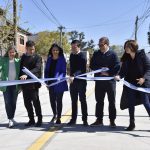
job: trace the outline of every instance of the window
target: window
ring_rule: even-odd
[[[24,36],[21,36],[20,34],[20,44],[23,45],[24,45]]]

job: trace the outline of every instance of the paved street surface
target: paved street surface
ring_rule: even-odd
[[[136,107],[136,113],[135,111],[136,119],[136,127],[135,131],[129,131],[131,132],[124,131],[124,127],[128,126],[129,121],[128,112],[127,110],[120,110],[119,106],[122,89],[122,83],[117,83],[117,94],[116,98],[117,110],[117,118],[116,120],[117,128],[109,128],[108,109],[108,105],[107,98],[105,99],[104,120],[104,126],[98,127],[86,127],[82,126],[81,113],[79,104],[79,108],[77,125],[69,127],[66,124],[70,118],[70,107],[71,105],[69,92],[66,92],[63,99],[63,113],[62,121],[64,122],[61,127],[54,127],[54,125],[49,123],[52,117],[52,113],[51,108],[49,102],[49,98],[47,89],[43,86],[40,90],[40,99],[42,107],[43,117],[43,124],[41,128],[33,127],[27,128],[23,126],[28,120],[27,114],[23,102],[22,93],[20,93],[18,99],[15,119],[18,123],[18,125],[12,129],[7,128],[8,124],[8,121],[6,116],[4,103],[2,93],[0,93],[0,150],[36,150],[40,149],[49,150],[92,150],[134,150],[132,149],[141,150],[150,150],[150,119],[142,105]],[[89,125],[95,121],[95,109],[94,86],[94,82],[88,82],[87,94],[88,110],[89,115],[88,119]]]

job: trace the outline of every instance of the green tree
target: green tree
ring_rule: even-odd
[[[13,17],[12,8],[13,6],[12,1],[9,1],[9,4],[7,0],[4,0],[4,4],[3,8],[1,5],[0,8],[0,49],[4,49],[3,50],[7,49],[8,45],[13,43],[14,39],[14,32]],[[18,13],[20,14],[22,9],[22,6],[21,1],[18,7],[19,9]],[[19,18],[21,17],[17,17],[18,22],[19,22]]]
[[[119,58],[123,55],[124,49],[123,51],[123,46],[119,45],[112,45],[111,47],[117,54]]]
[[[37,37],[35,41],[36,45],[36,48],[37,52],[43,56],[47,56],[49,50],[52,44],[55,43],[59,44],[60,40],[60,35],[58,31],[54,31],[50,32],[48,31],[45,31],[37,33]],[[70,45],[69,43],[66,35],[64,35],[63,38],[63,45],[62,49],[63,48],[65,53],[68,53],[70,50]]]
[[[93,54],[95,45],[93,40],[91,38],[91,40],[87,42],[87,46],[86,49],[89,53],[90,55]]]

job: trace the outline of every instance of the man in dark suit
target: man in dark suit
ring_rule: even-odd
[[[105,95],[107,92],[109,104],[109,113],[110,125],[111,127],[115,127],[116,126],[115,122],[116,116],[115,97],[116,93],[116,83],[114,79],[111,80],[102,80],[96,81],[95,85],[95,89],[96,107],[96,114],[95,114],[97,118],[95,122],[90,125],[93,126],[98,126],[103,125],[103,115],[104,101]],[[99,44],[98,44],[100,49],[94,53],[91,59],[90,66],[91,69],[94,70],[100,69],[104,67],[108,68],[109,70],[104,72],[98,73],[95,74],[96,77],[111,77],[117,74],[119,70],[120,67],[118,58],[115,52],[111,50],[110,49],[109,44],[109,40],[107,37],[103,37],[99,39]]]
[[[71,44],[72,50],[72,52],[70,56],[70,82],[71,80],[70,87],[70,92],[72,104],[72,117],[68,125],[72,125],[76,124],[77,114],[78,108],[77,104],[78,98],[79,95],[79,99],[81,103],[82,117],[83,125],[86,126],[88,125],[87,118],[88,115],[87,110],[86,94],[86,90],[87,82],[85,80],[75,79],[73,78],[75,77],[86,72],[86,68],[87,60],[85,55],[81,52],[80,48],[81,44],[79,40],[73,40]]]
[[[26,108],[28,114],[29,120],[29,122],[24,125],[26,126],[30,126],[35,124],[36,127],[41,126],[42,122],[42,118],[41,107],[39,99],[39,89],[41,85],[40,83],[28,83],[30,84],[26,84],[22,85],[23,96],[24,100],[24,104]],[[32,41],[27,41],[26,44],[26,53],[24,54],[23,55],[21,59],[20,70],[20,79],[23,80],[29,79],[31,78],[22,71],[23,67],[26,67],[32,73],[37,77],[40,78],[42,73],[41,69],[42,67],[42,58],[38,55],[35,52],[35,43]],[[38,118],[38,120],[36,124],[35,123],[34,117],[33,106],[34,106],[36,114]]]

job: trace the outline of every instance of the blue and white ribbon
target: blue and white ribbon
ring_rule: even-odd
[[[131,89],[143,92],[148,93],[150,93],[150,88],[147,88],[137,87],[130,83],[124,80],[123,83],[124,81],[124,85]]]
[[[42,79],[42,78],[40,79],[38,78],[33,74],[26,68],[24,66],[23,70],[26,74],[32,78],[32,79],[25,80],[21,80],[5,81],[0,81],[0,87],[7,86],[23,84],[25,84],[39,82],[44,85],[48,86],[49,87],[56,85],[62,82],[63,82],[69,78],[70,77],[66,77],[59,79],[61,78],[48,78]],[[106,80],[111,80],[115,78],[113,77],[90,77],[87,75],[89,75],[102,72],[110,70],[107,68],[102,68],[100,69],[86,73],[76,76],[75,78],[79,79],[83,79],[89,81]],[[150,93],[150,88],[147,88],[137,87],[128,82],[124,80],[124,85],[134,90],[141,91],[141,92]],[[49,81],[55,81],[53,80],[58,81],[53,83],[49,85],[48,85],[44,82]],[[86,75],[87,77],[82,77]]]

